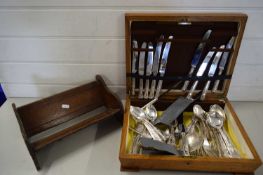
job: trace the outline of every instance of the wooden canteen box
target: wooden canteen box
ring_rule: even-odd
[[[126,45],[126,76],[127,94],[119,157],[122,170],[158,169],[169,170],[199,171],[216,172],[225,172],[237,174],[252,174],[261,164],[261,160],[227,97],[227,95],[239,50],[247,19],[247,15],[238,13],[185,13],[163,14],[152,14],[130,13],[125,15]],[[194,104],[199,104],[205,109],[214,104],[218,104],[222,106],[226,113],[228,125],[232,130],[243,153],[242,158],[222,158],[194,156],[159,155],[137,154],[130,154],[132,133],[130,129],[133,120],[130,114],[130,105],[143,107],[150,99],[138,99],[139,78],[143,78],[145,82],[146,76],[140,76],[137,74],[132,74],[132,56],[134,49],[131,42],[136,39],[140,48],[143,42],[152,42],[154,47],[159,40],[160,35],[165,35],[164,43],[168,40],[168,36],[172,35],[170,51],[166,68],[166,72],[163,78],[163,84],[162,88],[165,89],[170,85],[180,80],[185,80],[191,67],[191,61],[195,50],[197,46],[202,40],[203,34],[209,29],[213,30],[210,37],[207,41],[202,55],[200,63],[209,50],[231,52],[223,73],[224,78],[216,77],[221,80],[217,90],[214,94],[209,90],[204,101],[198,101]],[[188,92],[182,92],[180,86],[164,95],[154,104],[156,108],[161,111],[165,109],[180,96],[186,96]],[[232,49],[219,49],[219,46],[227,43],[232,36],[235,36],[235,41]],[[205,82],[209,79],[206,77],[201,77],[198,85],[196,89],[195,94],[204,88]],[[132,77],[135,77],[136,81],[135,95],[131,95],[132,83]],[[192,104],[185,111],[192,111]],[[215,79],[211,79],[212,88]],[[155,77],[149,76],[150,82]],[[191,87],[192,79],[190,79],[190,83],[188,87]],[[218,49],[211,49],[215,46]],[[157,76],[157,81],[161,78]],[[139,52],[143,50],[137,49]]]

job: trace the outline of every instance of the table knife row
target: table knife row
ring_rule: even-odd
[[[132,73],[137,74],[141,76],[151,76],[155,77],[158,75],[161,77],[165,76],[166,66],[172,42],[173,36],[169,36],[167,42],[162,42],[165,38],[162,34],[160,37],[160,41],[157,43],[155,49],[151,42],[143,42],[140,47],[141,51],[135,50],[139,48],[137,40],[132,41],[133,52],[132,53]],[[226,45],[221,45],[218,52],[214,51],[216,47],[209,51],[206,55],[199,67],[196,66],[198,65],[206,43],[204,41],[210,37],[212,30],[207,30],[202,38],[202,42],[198,45],[196,50],[193,56],[191,64],[191,68],[188,74],[189,78],[195,76],[199,77],[203,76],[205,72],[210,61],[212,61],[208,71],[208,77],[212,77],[216,76],[216,71],[218,68],[218,76],[222,75],[229,56],[230,51],[219,51],[223,49],[228,49],[230,50],[233,46],[235,39],[233,35]],[[138,98],[143,99],[141,98],[148,99],[158,98],[162,87],[163,80],[159,80],[158,84],[154,78],[150,85],[150,80],[148,79],[145,80],[145,86],[143,78],[139,78],[139,89]],[[205,85],[201,96],[201,100],[204,100],[207,92],[212,81],[208,80]],[[198,84],[197,79],[193,84],[189,91],[188,95],[192,95]],[[132,94],[134,97],[135,93],[136,81],[135,77],[132,77]],[[183,85],[181,89],[183,91],[187,91],[190,81],[186,80]],[[212,93],[217,91],[220,80],[216,80],[212,89]],[[197,69],[196,75],[193,75],[196,69]]]

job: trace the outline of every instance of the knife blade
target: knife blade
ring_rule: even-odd
[[[159,68],[159,61],[161,56],[161,52],[163,43],[163,41],[161,41],[157,43],[156,49],[154,55],[153,66],[152,70],[153,72],[153,76],[157,76]],[[156,85],[156,80],[154,79],[153,81],[152,79],[150,92],[149,98],[151,99],[154,98],[154,93]],[[162,35],[161,34],[160,39],[164,39],[164,36]]]
[[[138,72],[140,76],[143,76],[144,75],[145,61],[145,51],[140,51],[139,60],[139,65]],[[138,98],[143,98],[143,80],[144,79],[140,78],[139,87],[139,93]],[[147,45],[147,43],[145,42],[143,42],[141,48],[141,49],[145,49]]]
[[[151,51],[148,51],[148,57],[146,67],[146,76],[150,76],[152,73],[153,61],[153,46],[151,42],[149,42],[148,47],[148,49],[152,49]],[[144,98],[147,99],[148,99],[149,89],[149,79],[146,79],[145,89]]]
[[[190,91],[187,97],[180,97],[170,105],[167,109],[163,111],[162,115],[156,119],[154,123],[155,125],[161,123],[170,126],[185,109],[196,100],[192,98],[193,93],[198,84],[198,80],[196,80],[192,86]],[[204,59],[199,69],[198,68],[197,76],[202,76],[206,69],[207,65],[210,61],[214,54],[214,51],[209,51],[205,58]]]
[[[160,65],[159,72],[160,76],[163,77],[165,73],[166,69],[166,66],[167,62],[170,49],[171,45],[171,41],[167,41],[169,42],[166,42],[163,52]],[[159,80],[158,83],[156,91],[155,98],[158,98],[159,96],[160,91],[162,87],[163,80]],[[169,40],[173,39],[173,36],[169,36],[168,39],[171,39]]]
[[[209,51],[202,63],[198,70],[197,75],[195,76],[200,77],[201,77],[204,73],[208,64],[213,56],[214,55],[214,51]],[[194,91],[196,88],[198,84],[198,80],[196,80],[193,84],[187,96],[188,99],[191,99]]]
[[[206,44],[206,42],[201,42],[198,46],[196,50],[195,51],[194,55],[192,59],[191,66],[191,68],[188,74],[189,77],[191,77],[197,65],[198,64],[202,54],[202,52]],[[212,30],[207,30],[205,34],[203,36],[202,41],[204,41],[208,39],[210,37]],[[188,86],[190,81],[188,80],[187,79],[184,83],[184,84],[181,90],[184,91],[186,90]]]
[[[229,56],[229,52],[224,52],[221,60],[219,64],[219,70],[218,74],[219,76],[222,75],[224,69],[228,58]],[[235,39],[234,35],[229,41],[226,46],[226,49],[231,49],[233,46]],[[212,89],[212,92],[216,92],[217,91],[220,80],[216,80]]]
[[[215,56],[211,65],[208,73],[208,77],[213,77],[216,71],[218,63],[221,57],[223,52],[222,51],[218,51]],[[204,100],[207,92],[209,88],[211,81],[212,80],[208,80],[206,83],[201,95],[200,99],[203,100]],[[220,49],[224,49],[225,47],[225,45],[222,45],[221,44]]]
[[[132,72],[134,75],[137,71],[136,66],[138,59],[138,51],[133,51],[132,66]],[[132,80],[132,95],[135,95],[135,88],[136,84],[135,77],[133,77]],[[138,48],[138,44],[136,40],[133,40],[132,43],[132,47],[134,48]]]

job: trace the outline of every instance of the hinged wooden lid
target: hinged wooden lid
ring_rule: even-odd
[[[220,45],[227,44],[228,40],[233,36],[236,37],[234,45],[230,51],[230,55],[228,61],[224,70],[223,75],[231,77],[233,73],[237,57],[244,31],[247,18],[247,15],[238,13],[181,13],[163,14],[149,13],[145,14],[139,13],[128,13],[125,17],[126,41],[126,77],[127,93],[131,99],[138,99],[138,92],[135,96],[131,96],[131,80],[132,44],[132,40],[137,40],[139,48],[143,42],[152,42],[155,49],[155,47],[160,35],[164,35],[166,40],[170,34],[174,36],[168,58],[168,64],[167,62],[165,77],[174,77],[187,76],[188,73],[191,67],[191,61],[197,46],[202,40],[202,36],[208,29],[212,29],[212,34],[208,40],[202,55],[200,63],[210,49],[213,47],[219,48]],[[226,97],[230,86],[231,78],[220,81],[219,87],[219,91],[215,93],[208,92],[206,99],[217,100]],[[186,93],[179,90],[173,90],[162,97],[162,99],[174,99],[178,96],[185,96]],[[164,79],[163,88],[164,89],[179,80]],[[206,81],[200,81],[197,90],[202,90]],[[192,25],[179,25],[180,22],[185,22]],[[138,89],[138,78],[136,78],[136,89]],[[210,88],[213,86],[213,80]],[[191,87],[191,82],[188,87]],[[206,72],[207,75],[208,68]]]

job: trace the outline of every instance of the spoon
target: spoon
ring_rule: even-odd
[[[226,119],[226,115],[225,114],[224,109],[222,109],[219,105],[215,104],[210,107],[209,116],[207,121],[210,125],[218,130],[220,135],[221,136],[223,141],[222,146],[226,148],[228,156],[229,157],[233,157],[237,158],[240,157],[239,153],[236,151],[231,141],[225,132],[223,126]]]
[[[139,107],[134,106],[130,106],[130,112],[134,119],[137,120],[137,121],[142,123],[146,128],[150,134],[153,139],[156,140],[163,142],[165,141],[165,137],[161,132],[160,130],[156,128],[153,124],[146,119],[146,115],[143,109]]]
[[[192,152],[197,150],[201,148],[203,144],[204,139],[203,138],[200,133],[200,129],[198,124],[197,126],[196,123],[191,129],[185,136],[186,142],[184,142],[188,145],[189,151],[190,152]]]
[[[205,118],[207,114],[207,112],[203,110],[201,106],[199,105],[194,105],[193,110],[193,111],[196,117],[197,116],[200,120],[201,118],[201,122],[203,127],[203,137],[204,135],[203,140],[204,138],[203,144],[202,146],[204,151],[208,156],[212,157],[216,157],[218,155],[215,153],[215,149],[214,151],[211,141],[208,141],[208,138],[212,138],[210,134],[209,129],[205,123]]]
[[[155,107],[152,105],[159,99],[155,98],[152,100],[144,106],[141,108],[145,110],[146,115],[147,115],[149,120],[152,122],[154,122],[157,117],[157,111]]]

